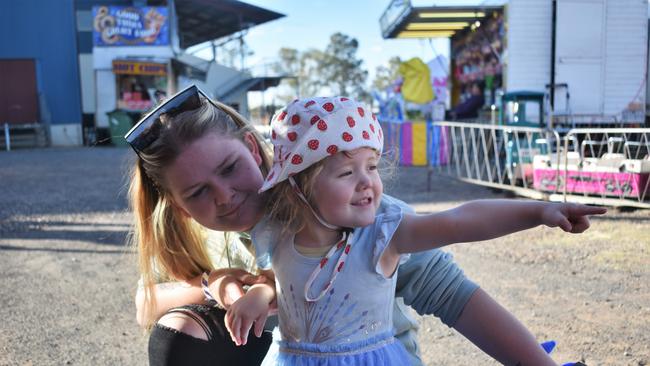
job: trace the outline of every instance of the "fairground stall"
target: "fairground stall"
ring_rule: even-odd
[[[645,123],[648,39],[648,2],[639,0],[510,0],[483,6],[417,7],[406,1],[391,1],[380,22],[384,38],[421,38],[446,37],[450,40],[448,76],[449,103],[446,115],[435,113],[436,106],[427,101],[420,108],[428,111],[425,127],[426,164],[470,182],[501,189],[507,189],[529,197],[650,208],[650,131]],[[405,139],[402,135],[389,141],[396,150],[401,149]],[[379,117],[386,124],[415,122],[407,118],[397,121],[383,117]],[[402,116],[409,116],[409,104],[404,104]],[[406,131],[410,128],[390,126],[390,130]],[[434,89],[437,83],[433,77],[428,88]],[[401,100],[410,100],[402,91]]]
[[[87,131],[96,131],[99,143],[112,136],[114,144],[124,143],[121,137],[143,113],[150,109],[160,100],[174,93],[190,83],[196,84],[213,96],[248,116],[247,92],[275,86],[281,81],[279,77],[255,77],[244,71],[218,64],[216,58],[219,43],[213,40],[227,41],[241,39],[247,30],[259,24],[280,18],[284,15],[238,1],[167,0],[150,2],[160,6],[98,5],[92,7],[93,40],[92,59],[92,80],[86,76],[83,90],[86,99],[94,98],[94,126]],[[185,52],[187,48],[209,41],[215,60],[206,60]]]

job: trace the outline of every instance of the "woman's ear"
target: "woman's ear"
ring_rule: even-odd
[[[176,202],[174,199],[171,199],[171,206],[187,218],[191,218],[192,217],[189,212],[178,204]]]
[[[251,153],[258,167],[261,166],[262,162],[261,152],[259,146],[255,137],[252,132],[246,132],[244,135],[244,143],[247,147]]]

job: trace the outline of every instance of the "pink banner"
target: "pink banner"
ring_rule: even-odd
[[[633,197],[637,198],[644,194],[647,189],[648,174],[630,173],[567,171],[567,192],[572,193],[578,193],[597,194],[610,196],[627,197]],[[560,170],[560,183],[558,188],[556,184],[557,171],[553,169],[535,169],[533,179],[535,189],[546,191],[563,191],[564,172]]]
[[[413,160],[412,129],[412,123],[405,123],[401,124],[400,149],[400,164],[406,166],[410,166],[413,164]]]

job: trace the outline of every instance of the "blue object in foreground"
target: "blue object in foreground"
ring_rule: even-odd
[[[547,354],[550,354],[554,349],[556,345],[556,341],[550,340],[552,341],[547,341],[540,344]],[[587,366],[581,362],[570,362],[569,363],[565,363],[561,366]]]
[[[552,340],[550,341],[549,341],[541,343],[541,347],[544,349],[547,354],[549,354],[552,352],[556,345],[556,342]]]

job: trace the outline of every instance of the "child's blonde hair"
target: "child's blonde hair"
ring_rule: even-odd
[[[295,192],[288,180],[285,180],[271,189],[269,199],[270,205],[269,211],[269,216],[273,221],[284,224],[282,234],[293,234],[303,229],[306,223],[305,217],[312,214]],[[316,207],[313,198],[313,186],[324,165],[324,160],[321,160],[303,171],[293,176],[296,183],[301,190],[311,206]]]

